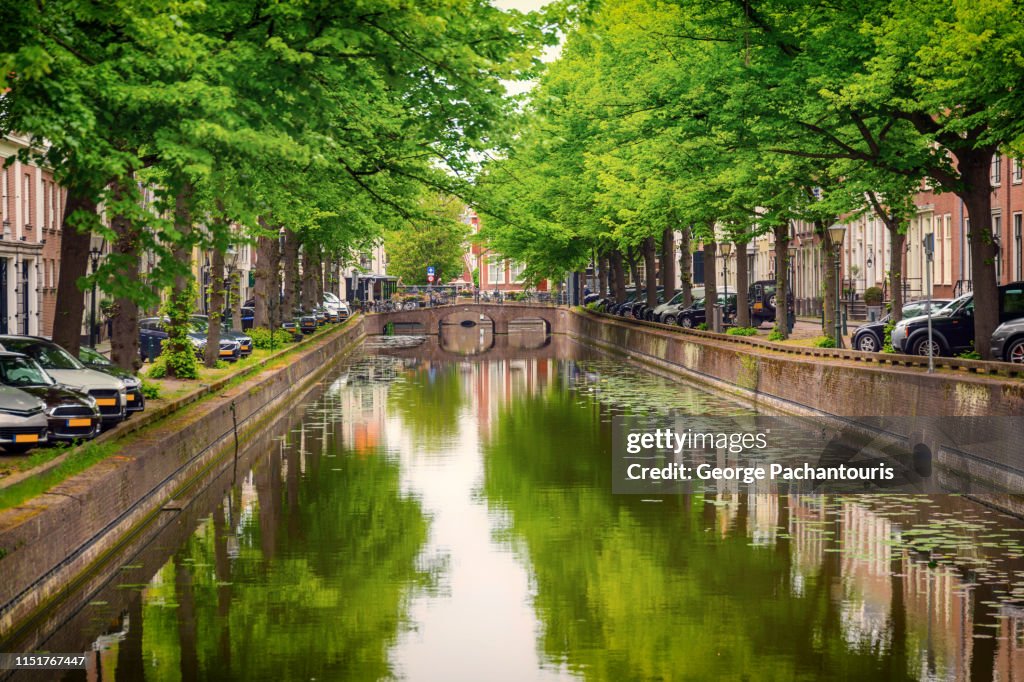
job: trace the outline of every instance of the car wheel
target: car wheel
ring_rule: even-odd
[[[1005,353],[1006,361],[1018,364],[1024,364],[1024,339],[1018,339],[1010,344]]]
[[[769,297],[768,304],[773,308],[777,308],[777,295],[774,294]]]
[[[690,317],[682,317],[679,321],[680,326],[687,328],[693,328],[693,322]]]
[[[925,356],[929,356],[929,344],[926,336],[923,336],[915,341],[912,347],[912,354],[916,355]],[[931,354],[934,356],[941,356],[943,353],[942,345],[936,338],[931,343]]]
[[[873,334],[865,333],[856,339],[854,343],[855,349],[866,352],[877,352],[879,349],[877,340]]]
[[[677,318],[673,315],[667,315],[663,320],[664,325],[665,324],[672,325],[676,324]]]

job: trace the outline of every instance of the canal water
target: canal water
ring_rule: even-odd
[[[376,340],[332,373],[280,430],[259,441],[158,535],[120,562],[109,581],[68,596],[81,604],[33,635],[43,651],[89,651],[89,671],[67,671],[67,680],[557,680],[1001,680],[1024,679],[1024,583],[1020,575],[1024,526],[980,504],[952,495],[797,496],[723,493],[664,497],[613,495],[610,464],[611,422],[615,414],[677,410],[706,415],[745,415],[749,408],[692,386],[659,378],[568,343],[524,333],[496,341],[474,329],[447,329],[444,344],[406,337]]]

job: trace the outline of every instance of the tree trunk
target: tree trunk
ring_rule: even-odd
[[[301,302],[302,308],[306,311],[310,311],[318,305],[315,299],[315,270],[313,249],[308,245],[304,245],[302,252],[302,270],[301,275],[302,291]]]
[[[999,301],[995,265],[996,251],[992,233],[990,170],[989,162],[992,152],[983,150],[968,154],[956,154],[963,187],[961,197],[965,203],[970,221],[969,239],[972,276],[972,289],[974,293],[974,349],[986,360],[991,360],[991,336],[999,322]]]
[[[648,237],[644,240],[643,247],[643,253],[645,265],[646,301],[648,308],[652,309],[657,306],[657,265],[656,261],[657,255],[655,241],[654,237]]]
[[[640,285],[640,278],[638,264],[638,256],[635,249],[633,247],[629,247],[625,255],[630,272],[633,288],[638,290]]]
[[[692,271],[692,260],[691,245],[692,229],[688,226],[684,226],[681,232],[679,260],[680,273],[680,277],[683,294],[683,298],[682,303],[684,307],[688,307],[693,303],[692,288],[693,284]]]
[[[194,304],[192,289],[195,281],[192,269],[193,230],[192,221],[192,187],[190,182],[184,181],[175,198],[174,225],[180,237],[173,249],[173,257],[179,269],[175,275],[171,293],[171,304],[167,306],[167,318],[166,329],[169,335],[162,352],[180,354],[193,352],[191,343],[177,336],[175,330],[188,327]],[[167,373],[169,377],[175,375],[174,367],[168,362]]]
[[[613,296],[616,302],[624,302],[626,295],[626,289],[624,275],[624,266],[622,252],[616,249],[610,253],[610,260],[611,270],[614,281],[614,289]]]
[[[134,372],[141,366],[138,324],[139,316],[137,302],[126,297],[120,297],[115,300],[112,318],[111,361],[119,367]],[[129,216],[116,215],[111,217],[111,228],[115,236],[110,251],[110,257],[118,261],[118,276],[130,280],[140,280],[139,266],[140,236],[141,230]],[[120,178],[115,181],[114,194],[115,202],[120,201],[132,178]]]
[[[894,324],[902,319],[902,308],[905,303],[903,295],[903,283],[905,279],[905,273],[904,254],[906,238],[906,234],[901,231],[898,223],[885,221],[890,234],[890,256],[889,287],[891,291],[891,320]]]
[[[282,308],[290,314],[299,305],[301,286],[299,272],[299,250],[300,244],[298,235],[286,227],[284,235],[282,254],[283,268],[283,295]]]
[[[740,327],[750,327],[750,311],[748,295],[749,281],[747,266],[747,260],[748,242],[741,240],[734,242],[736,257],[736,277],[737,311],[736,324]]]
[[[323,256],[319,245],[314,246],[313,279],[315,292],[314,295],[317,306],[322,306],[324,299],[324,279]]]
[[[712,329],[714,318],[715,305],[717,304],[717,269],[716,262],[717,246],[712,237],[704,241],[704,250],[703,254],[704,260],[705,290],[705,320],[708,329]]]
[[[276,264],[273,257],[273,245],[278,243],[278,238],[260,235],[256,242],[256,263],[253,267],[253,279],[255,280],[253,288],[253,327],[270,328],[270,295],[273,279],[273,273],[276,269]],[[260,216],[259,223],[263,229],[269,229],[264,219]]]
[[[241,272],[237,270],[233,270],[230,274],[229,283],[229,291],[231,318],[231,329],[241,331],[242,327],[240,289]]]
[[[72,187],[68,192],[63,218],[60,251],[60,268],[57,288],[53,334],[53,341],[67,350],[74,356],[78,357],[85,303],[84,292],[78,287],[78,281],[87,275],[91,235],[91,229],[81,231],[74,226],[87,213],[96,215],[97,204],[92,197],[79,193]]]
[[[776,330],[784,338],[788,338],[789,330],[789,322],[788,317],[790,313],[788,304],[790,284],[788,280],[789,268],[789,228],[788,221],[781,221],[773,227],[775,244],[776,280],[776,320],[775,324]]]
[[[819,246],[821,250],[821,272],[824,289],[822,293],[823,319],[823,326],[822,331],[824,335],[834,339],[838,347],[840,339],[835,339],[835,312],[837,289],[838,283],[836,279],[835,264],[835,258],[836,250],[829,233],[823,221],[815,221],[815,230],[820,239]]]
[[[664,291],[664,300],[669,301],[675,296],[676,290],[676,270],[674,235],[673,229],[669,228],[665,228],[662,233],[661,248],[661,266],[662,284]]]
[[[225,292],[224,287],[224,253],[218,249],[214,249],[212,256],[210,278],[211,282],[209,296],[209,308],[207,338],[207,346],[205,350],[205,366],[214,368],[219,359],[219,348],[221,337],[221,325],[223,316]]]

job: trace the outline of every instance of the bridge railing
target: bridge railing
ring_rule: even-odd
[[[421,292],[407,293],[386,301],[368,302],[354,302],[354,309],[366,312],[385,313],[433,308],[471,303],[492,305],[519,304],[550,305],[568,305],[568,296],[554,292],[522,292],[476,291],[467,296],[465,291],[457,293],[442,290],[428,291],[426,287],[420,287]]]

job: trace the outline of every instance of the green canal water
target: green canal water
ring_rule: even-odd
[[[986,507],[952,495],[798,496],[723,493],[654,499],[611,494],[611,417],[622,412],[679,410],[718,416],[750,413],[743,405],[559,343],[546,346],[522,338],[486,354],[469,337],[452,340],[463,355],[405,346],[401,339],[374,345],[333,372],[307,403],[296,406],[288,428],[268,438],[117,571],[39,641],[45,651],[89,651],[89,671],[68,672],[64,679],[136,681],[219,680],[856,680],[1010,680],[1024,677],[1024,583],[1019,575],[1024,526]]]

